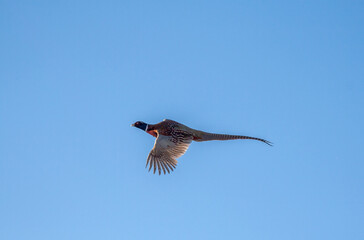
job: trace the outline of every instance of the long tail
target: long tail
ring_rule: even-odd
[[[272,143],[264,139],[246,136],[235,135],[221,134],[209,133],[200,131],[196,131],[198,132],[194,138],[193,140],[200,142],[204,141],[219,140],[229,140],[244,139],[257,140],[265,143],[271,146],[273,145]]]

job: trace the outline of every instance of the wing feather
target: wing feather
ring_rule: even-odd
[[[181,157],[187,150],[192,141],[192,136],[185,136],[177,138],[173,138],[172,136],[166,136],[159,134],[156,140],[153,148],[149,154],[147,159],[146,168],[149,164],[149,172],[153,166],[153,173],[155,173],[157,169],[160,176],[162,170],[165,175],[167,170],[168,174],[173,171],[177,164],[177,158]]]

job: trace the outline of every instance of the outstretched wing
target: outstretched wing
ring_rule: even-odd
[[[154,168],[153,173],[155,173],[157,168],[160,176],[162,169],[165,175],[167,170],[169,174],[176,167],[177,163],[176,159],[182,156],[187,150],[189,146],[192,141],[192,136],[181,135],[177,136],[166,136],[159,134],[156,140],[153,148],[149,154],[147,159],[146,168],[149,163],[149,172],[153,166]]]

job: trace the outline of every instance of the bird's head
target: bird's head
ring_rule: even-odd
[[[147,131],[148,126],[149,125],[141,121],[138,121],[131,125],[132,126],[138,128],[144,131]]]

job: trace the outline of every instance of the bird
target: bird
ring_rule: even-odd
[[[153,173],[155,174],[157,169],[160,176],[162,171],[165,175],[166,172],[170,173],[177,167],[177,161],[176,159],[184,155],[192,141],[201,142],[215,140],[226,140],[247,139],[260,141],[269,145],[272,146],[272,143],[264,139],[253,137],[237,135],[222,134],[210,133],[193,129],[175,121],[167,119],[164,119],[163,121],[156,124],[148,124],[142,121],[138,121],[131,125],[144,131],[156,138],[154,146],[147,157],[146,168],[149,166],[149,172],[153,168]]]

